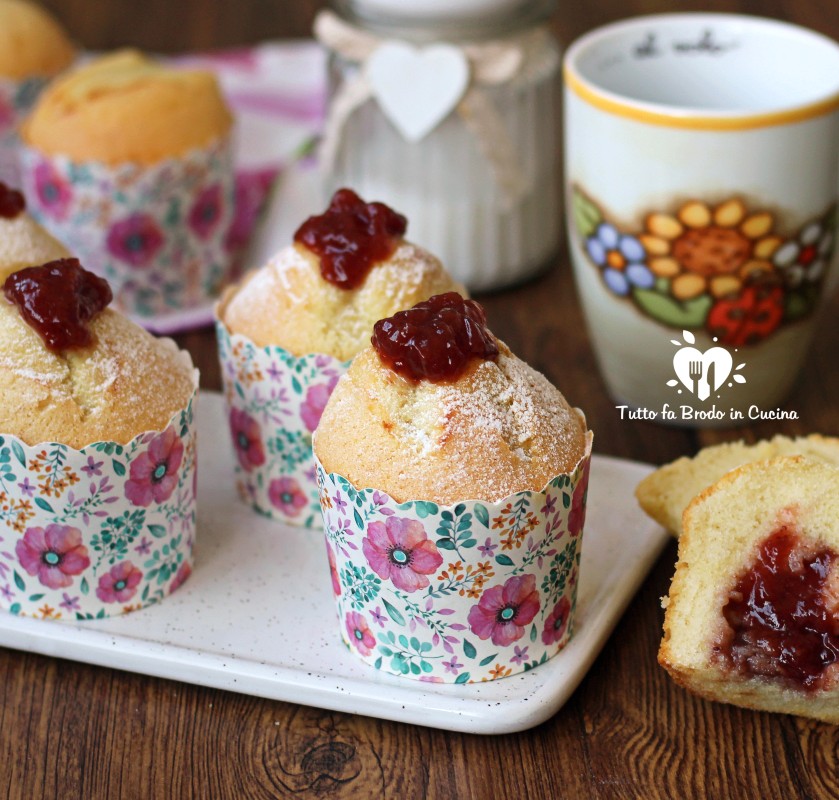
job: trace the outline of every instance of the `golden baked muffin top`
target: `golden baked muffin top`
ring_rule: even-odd
[[[198,382],[189,356],[179,350],[170,339],[157,339],[124,316],[107,308],[81,314],[82,326],[73,326],[55,319],[65,307],[80,308],[88,301],[93,287],[72,281],[80,275],[89,276],[73,258],[14,273],[4,284],[0,302],[0,432],[15,435],[30,445],[45,441],[57,441],[78,449],[99,440],[126,443],[140,433],[164,429],[176,411],[185,408]],[[47,299],[51,305],[36,306],[38,288],[31,285],[42,279],[45,271],[53,282],[50,288],[58,297]],[[86,343],[57,347],[49,332],[66,335],[69,330],[79,332]],[[28,314],[34,310],[41,329],[27,320],[16,301],[22,298]],[[67,295],[78,290],[77,300],[67,300]],[[101,279],[91,278],[106,287]]]
[[[386,366],[371,345],[360,353],[335,388],[315,433],[315,452],[325,469],[347,477],[357,488],[379,488],[400,502],[419,499],[447,504],[467,499],[495,501],[518,491],[540,491],[554,477],[574,468],[586,450],[586,424],[558,390],[541,374],[516,357],[499,341],[496,360],[472,359],[462,376],[452,382],[410,381]]]
[[[368,344],[374,323],[433,295],[449,291],[465,291],[447,272],[439,260],[423,248],[402,240],[390,258],[373,266],[360,287],[347,291],[322,278],[319,258],[304,246],[297,244],[280,251],[267,265],[251,274],[241,287],[229,290],[219,306],[219,316],[230,332],[243,334],[260,346],[277,345],[298,356],[313,353],[325,353],[341,360],[349,360]]]
[[[298,356],[320,352],[345,361],[355,356],[368,342],[375,322],[439,293],[465,290],[450,277],[439,260],[427,251],[404,240],[408,219],[381,202],[365,202],[352,190],[345,188],[335,191],[325,212],[307,218],[294,234],[294,244],[276,255],[269,264],[247,278],[241,288],[229,291],[217,311],[230,332],[245,335],[260,346],[279,346]]]
[[[173,69],[148,58],[135,50],[122,50],[99,58],[62,76],[51,84],[40,97],[32,114],[22,125],[22,136],[29,145],[52,155],[64,155],[79,161],[91,160],[111,164],[130,162],[149,165],[210,144],[228,133],[233,120],[214,75],[205,71]]]
[[[38,5],[22,0],[0,0],[0,77],[17,80],[33,76],[52,76],[71,65],[75,55],[74,49],[65,32],[53,17]]]

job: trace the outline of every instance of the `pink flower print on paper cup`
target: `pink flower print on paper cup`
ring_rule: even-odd
[[[57,524],[49,524],[46,528],[34,527],[27,528],[23,538],[16,543],[15,551],[21,565],[29,575],[35,576],[42,585],[52,589],[65,588],[73,584],[74,576],[80,575],[90,564],[87,548],[83,544],[80,530],[76,528]]]
[[[563,597],[555,606],[546,619],[544,628],[542,632],[542,641],[547,645],[560,641],[563,637],[568,627],[571,613],[571,605],[567,597]]]
[[[315,431],[327,402],[338,380],[338,376],[334,375],[326,382],[311,385],[307,388],[305,398],[301,408],[301,418],[307,429],[311,432]]]
[[[260,513],[287,524],[318,528],[322,524],[312,451],[312,436],[328,399],[340,376],[346,371],[348,363],[323,354],[311,354],[298,357],[278,346],[259,347],[245,335],[231,333],[218,317],[224,298],[216,308],[216,327],[225,397],[228,410],[230,435],[235,456],[235,478],[238,491],[243,500]]]
[[[415,520],[390,516],[383,522],[372,522],[368,528],[368,535],[362,540],[362,550],[372,569],[380,578],[391,581],[397,588],[407,592],[411,592],[429,585],[428,575],[433,574],[443,562],[443,558],[433,543],[429,541],[422,524]]]
[[[117,259],[133,267],[141,269],[147,267],[163,247],[165,241],[164,236],[156,222],[150,215],[143,213],[134,213],[115,222],[108,231],[106,239],[106,244],[108,252]]]
[[[298,517],[308,503],[308,498],[295,478],[284,477],[271,480],[269,487],[269,496],[272,506],[288,517],[293,518]]]
[[[467,500],[446,506],[422,499],[398,503],[382,490],[355,487],[343,476],[327,472],[316,463],[329,566],[342,635],[351,652],[375,668],[405,677],[436,682],[463,683],[497,679],[528,671],[560,652],[572,636],[592,439],[587,432],[585,453],[573,469],[550,480],[542,491],[522,491],[494,502]]]
[[[178,472],[184,457],[184,445],[171,426],[161,434],[152,439],[146,451],[141,453],[131,464],[130,477],[125,486],[126,497],[135,505],[147,507],[153,502],[161,503],[169,499],[177,486],[179,476]]]
[[[376,645],[376,641],[364,616],[356,612],[348,612],[346,616],[346,628],[350,643],[362,656],[370,656],[374,650]]]
[[[195,201],[188,215],[188,223],[192,230],[202,239],[207,239],[217,228],[223,217],[224,201],[221,184],[215,184],[202,191]]]
[[[48,618],[92,619],[121,614],[161,601],[183,583],[191,574],[192,550],[196,529],[194,393],[187,406],[173,415],[166,429],[139,434],[126,444],[103,440],[78,449],[56,442],[44,442],[31,446],[12,435],[0,435],[0,559],[0,608],[15,614]]]
[[[246,412],[232,406],[229,415],[229,424],[234,447],[239,464],[243,470],[249,471],[264,464],[266,459],[260,426],[258,422]]]
[[[34,179],[35,197],[43,215],[61,222],[67,215],[72,198],[72,190],[68,182],[45,161],[37,165],[34,170]]]
[[[531,574],[509,578],[502,586],[494,586],[484,591],[479,602],[469,612],[468,619],[471,631],[481,639],[490,639],[494,645],[506,646],[521,639],[525,632],[525,626],[533,620],[540,608],[540,599],[535,587],[535,577]]]
[[[124,561],[114,566],[106,573],[100,577],[96,593],[97,597],[104,603],[126,603],[135,596],[138,586],[144,574],[129,561]]]

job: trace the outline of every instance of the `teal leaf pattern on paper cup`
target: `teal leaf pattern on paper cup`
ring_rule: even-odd
[[[496,502],[466,501],[447,506],[425,501],[397,502],[386,493],[375,489],[356,489],[345,477],[327,472],[315,461],[329,565],[341,636],[352,653],[375,668],[404,677],[435,682],[462,683],[493,680],[533,669],[558,653],[572,637],[590,463],[592,435],[588,433],[586,453],[571,472],[553,478],[542,491],[519,492]]]
[[[230,435],[235,457],[235,477],[238,493],[244,501],[261,514],[286,523],[312,528],[321,527],[321,516],[312,450],[312,434],[334,386],[350,364],[324,354],[311,354],[298,357],[278,346],[258,347],[248,337],[230,333],[221,321],[217,321],[216,328]]]
[[[196,443],[193,396],[187,408],[174,414],[165,430],[142,433],[126,444],[98,442],[77,450],[60,443],[46,442],[31,446],[8,434],[0,437],[0,607],[15,614],[44,618],[89,619],[120,615],[163,600],[190,576],[196,527]]]

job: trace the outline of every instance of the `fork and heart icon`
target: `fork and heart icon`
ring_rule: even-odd
[[[733,364],[733,359],[728,351],[720,347],[712,347],[703,353],[694,347],[683,347],[674,355],[673,364],[677,377],[685,387],[703,401],[709,398],[711,394],[721,387],[729,377]]]

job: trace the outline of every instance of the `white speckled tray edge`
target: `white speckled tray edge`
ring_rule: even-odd
[[[232,459],[221,395],[204,392],[199,402],[199,517],[195,572],[182,588],[163,603],[123,617],[84,623],[39,620],[0,613],[0,646],[269,698],[450,730],[490,734],[508,733],[533,727],[555,714],[577,687],[666,542],[667,534],[641,514],[632,495],[636,483],[652,469],[647,465],[594,455],[579,589],[576,634],[566,649],[547,663],[527,673],[488,683],[459,686],[423,683],[378,672],[357,661],[340,641],[321,533],[283,526],[254,514],[238,501],[232,483]]]

